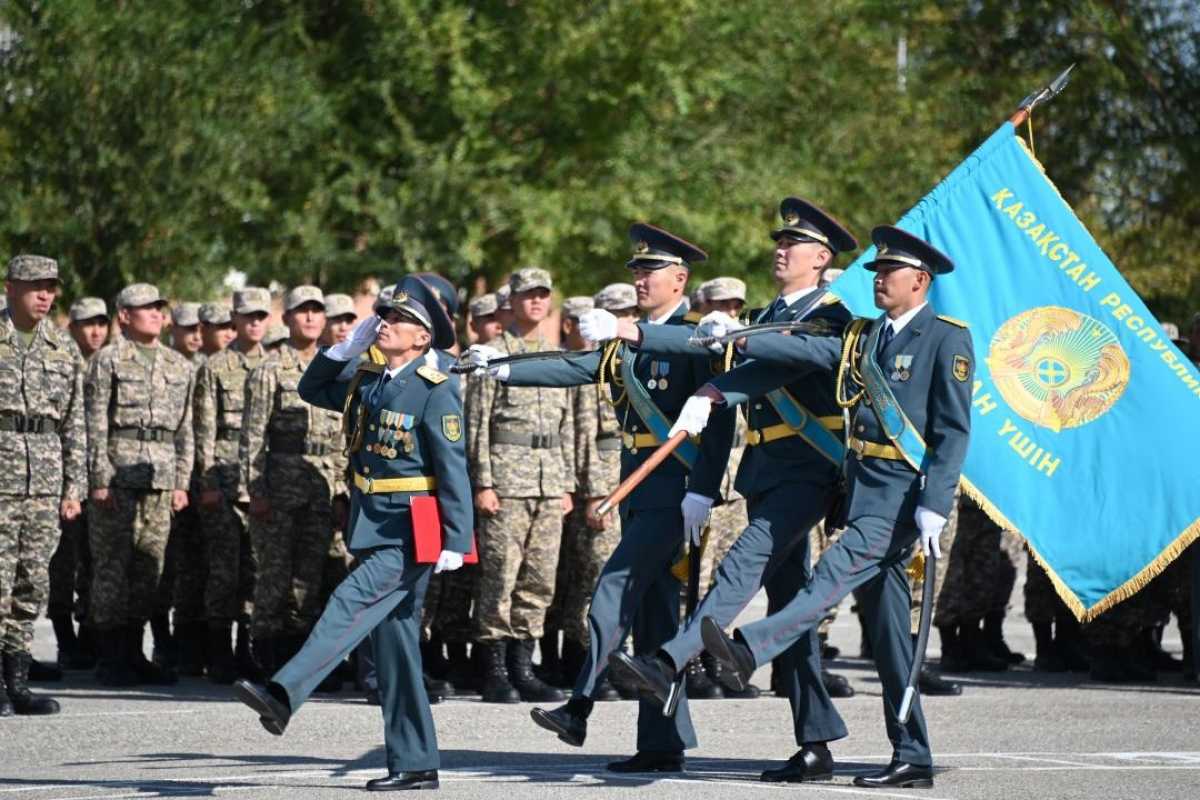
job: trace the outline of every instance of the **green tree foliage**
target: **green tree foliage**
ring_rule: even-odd
[[[55,253],[73,275],[69,290],[110,294],[133,277],[158,281],[175,294],[212,294],[226,270],[238,267],[255,282],[315,280],[332,289],[348,289],[365,275],[433,268],[458,280],[498,277],[523,264],[553,268],[569,294],[622,278],[627,224],[642,218],[678,231],[711,252],[699,275],[740,274],[760,297],[768,293],[769,229],[779,197],[795,193],[817,200],[865,239],[871,225],[896,219],[1011,112],[1020,98],[1074,60],[1080,63],[1068,92],[1035,116],[1037,154],[1089,226],[1154,307],[1177,318],[1200,304],[1200,284],[1188,241],[1200,211],[1187,180],[1200,164],[1196,11],[1179,0],[1084,0],[1070,5],[1041,0],[975,0],[969,3],[841,1],[789,6],[758,0],[713,4],[695,0],[561,3],[548,0],[158,0],[154,3],[8,0],[0,16],[16,36],[0,57],[0,240],[8,249]]]

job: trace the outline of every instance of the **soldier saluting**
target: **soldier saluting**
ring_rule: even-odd
[[[290,719],[317,686],[368,634],[372,636],[384,719],[388,776],[367,782],[367,790],[437,789],[439,759],[434,728],[423,680],[419,645],[422,598],[432,573],[459,568],[472,543],[472,498],[466,467],[461,404],[455,381],[426,362],[431,346],[442,350],[453,344],[453,328],[441,305],[422,282],[410,281],[376,306],[376,314],[360,322],[349,339],[314,357],[298,387],[305,401],[332,410],[345,410],[351,436],[351,515],[349,547],[360,563],[338,587],[305,645],[263,688],[239,680],[236,695],[260,715],[262,723],[271,733],[282,734]],[[440,516],[443,549],[434,564],[415,562],[413,498],[435,496]],[[375,344],[385,363],[363,360],[351,382],[337,380],[345,365]]]
[[[932,755],[919,699],[905,725],[897,718],[914,652],[909,630],[910,591],[905,569],[914,542],[938,556],[938,537],[949,515],[969,439],[971,382],[974,362],[971,338],[963,323],[936,315],[926,299],[933,276],[953,271],[951,259],[916,236],[887,225],[871,231],[878,255],[867,267],[875,272],[875,304],[886,313],[874,320],[854,320],[840,338],[799,333],[789,336],[770,334],[744,339],[743,351],[751,358],[800,371],[836,370],[838,403],[848,410],[846,477],[848,482],[847,526],[838,541],[819,559],[811,579],[783,609],[726,637],[717,621],[707,616],[701,622],[704,645],[737,680],[748,680],[757,665],[765,664],[815,628],[829,606],[856,590],[882,685],[888,736],[894,748],[891,763],[880,774],[855,777],[855,785],[869,787],[932,787]],[[725,388],[738,382],[736,369],[696,393],[720,406],[726,401]],[[704,413],[680,422],[693,435],[704,428]],[[789,370],[781,370],[780,384],[792,378]]]

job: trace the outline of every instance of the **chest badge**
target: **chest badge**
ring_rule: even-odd
[[[890,375],[891,380],[908,381],[911,377],[911,367],[913,359],[912,355],[901,354],[894,357],[893,369]]]

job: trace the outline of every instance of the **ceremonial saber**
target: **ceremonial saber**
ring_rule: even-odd
[[[672,436],[662,444],[609,495],[601,502],[596,511],[596,516],[604,516],[622,501],[689,436],[687,432],[681,430]]]
[[[802,331],[821,332],[818,327],[807,321],[781,321],[746,326],[719,336],[694,336],[688,339],[688,343],[700,347],[708,347],[713,344],[726,344],[745,337],[775,332],[789,332]]]
[[[465,354],[454,364],[450,366],[449,371],[456,374],[464,374],[473,372],[479,369],[525,361],[549,360],[550,359],[590,355],[585,351],[551,350],[534,352],[514,354],[490,360],[486,365],[480,365],[466,360]]]
[[[685,610],[685,621],[689,623],[694,615],[699,602],[699,584],[701,564],[701,556],[706,535],[701,536],[701,547],[694,546],[689,542],[687,551],[688,567],[688,580],[686,589]],[[681,698],[685,694],[686,664],[684,670],[678,673],[672,683],[662,712],[665,717],[674,717]]]
[[[937,557],[932,551],[925,554],[922,600],[917,640],[915,644],[913,662],[898,713],[898,719],[901,724],[906,724],[910,718],[912,707],[917,695],[917,689],[930,631],[933,613],[933,600],[936,578]]]

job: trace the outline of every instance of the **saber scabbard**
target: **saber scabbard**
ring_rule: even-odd
[[[917,640],[915,645],[912,665],[897,717],[900,723],[907,724],[917,695],[917,689],[931,627],[936,578],[937,558],[933,553],[925,553],[925,560],[920,617]]]
[[[609,496],[604,499],[596,511],[597,516],[604,516],[622,501],[689,436],[686,431],[679,431],[662,444],[640,465],[627,477],[620,484]]]

